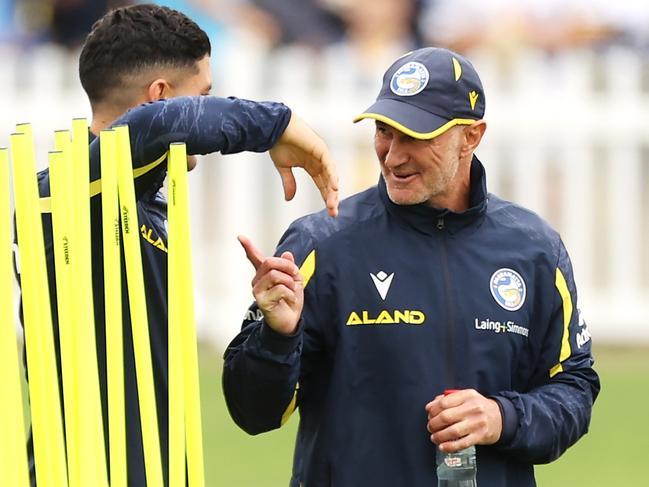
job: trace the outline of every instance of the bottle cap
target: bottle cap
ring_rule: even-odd
[[[443,395],[446,396],[459,391],[459,389],[446,389],[445,391],[444,389]]]

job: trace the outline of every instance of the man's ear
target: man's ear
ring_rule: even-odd
[[[479,120],[464,129],[464,137],[465,135],[464,143],[461,150],[461,157],[463,157],[474,152],[480,143],[483,136],[486,130],[486,122],[483,120]]]
[[[155,101],[171,97],[171,87],[169,83],[166,79],[162,78],[158,78],[151,82],[148,87],[146,95],[147,95],[148,101]]]

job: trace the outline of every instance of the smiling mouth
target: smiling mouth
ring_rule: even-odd
[[[408,183],[415,179],[417,177],[417,173],[403,174],[399,174],[391,173],[391,175],[394,181],[398,183]]]

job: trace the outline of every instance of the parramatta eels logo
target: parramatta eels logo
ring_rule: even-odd
[[[390,85],[391,91],[397,95],[402,96],[412,96],[421,92],[427,85],[429,78],[429,73],[427,69],[423,64],[416,62],[409,62],[400,67],[394,74],[391,80]]]
[[[492,295],[498,304],[505,309],[511,311],[515,311],[521,308],[524,303],[526,296],[526,288],[525,283],[521,276],[514,270],[507,268],[501,268],[492,275],[490,281],[490,287]]]

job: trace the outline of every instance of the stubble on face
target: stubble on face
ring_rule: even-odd
[[[389,175],[396,172],[396,168],[389,169],[382,163],[382,170],[390,200],[394,203],[400,205],[413,205],[427,203],[431,206],[437,206],[436,202],[442,200],[453,190],[455,181],[460,165],[459,151],[461,143],[461,128],[456,127],[447,132],[443,140],[433,141],[428,141],[427,146],[413,152],[413,160],[410,164],[418,173],[415,178],[401,182],[395,180]]]

